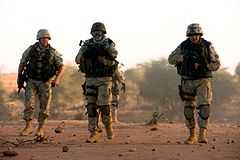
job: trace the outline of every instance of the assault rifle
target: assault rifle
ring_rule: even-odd
[[[81,40],[80,41],[79,46],[85,45],[90,48],[95,52],[92,53],[100,53],[100,55],[96,55],[99,56],[104,56],[109,58],[117,64],[119,64],[119,62],[114,58],[110,55],[108,53],[107,55],[105,51],[104,53],[104,46],[102,44],[90,43],[86,43],[85,41]],[[88,56],[95,56],[93,55],[85,55]],[[101,54],[102,52],[104,54]]]

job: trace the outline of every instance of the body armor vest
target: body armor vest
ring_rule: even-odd
[[[56,50],[49,46],[49,48],[42,52],[41,51],[38,43],[37,43],[33,45],[29,53],[28,58],[28,62],[26,66],[26,71],[27,77],[36,80],[38,80],[46,82],[47,81],[55,75],[57,70],[57,67],[56,67],[53,53]]]
[[[108,54],[110,54],[106,49],[104,45],[104,44],[93,43],[93,39],[90,39],[89,43],[85,44],[87,45],[87,49],[86,50],[83,54],[84,60],[84,64],[80,65],[81,68],[80,68],[82,72],[86,74],[86,77],[112,77],[113,74],[117,68],[117,64],[111,66],[107,66],[98,61],[98,56],[102,56],[106,59],[108,60],[115,61],[115,59]]]
[[[202,38],[200,44],[194,44],[189,40],[191,39],[188,39],[183,42],[182,41],[181,48],[182,54],[184,55],[184,59],[182,63],[178,64],[177,67],[178,75],[179,73],[182,77],[186,77],[189,79],[193,79],[208,78],[212,77],[212,73],[207,67],[208,62],[209,64],[209,47],[210,43],[203,39]],[[195,67],[195,63],[199,64],[199,66],[196,70]]]

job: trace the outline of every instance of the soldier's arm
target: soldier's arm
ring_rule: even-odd
[[[219,57],[214,48],[212,44],[209,46],[209,50],[210,62],[207,66],[210,71],[217,71],[220,67],[221,64],[220,63]]]
[[[63,75],[64,71],[64,65],[62,64],[59,68],[56,74],[55,81],[56,84],[60,84],[59,83]]]
[[[126,91],[126,87],[124,73],[123,72],[119,72],[119,80],[122,86],[121,90],[125,93]]]
[[[18,70],[18,76],[22,75],[22,73],[24,69],[25,65],[23,63],[19,63]]]
[[[22,55],[18,68],[17,84],[18,85],[19,91],[24,87],[24,82],[22,78],[22,76],[23,72],[28,60],[28,56],[30,52],[32,46],[31,46],[27,48]]]
[[[26,65],[28,61],[29,54],[32,47],[31,45],[30,47],[29,47],[24,51],[20,60],[20,64]]]
[[[76,57],[75,58],[75,62],[76,64],[80,64],[83,63],[84,57],[83,59],[83,54],[86,50],[86,48],[87,48],[84,44],[80,49]]]
[[[24,68],[26,65],[28,61],[28,56],[30,52],[32,46],[31,46],[27,48],[22,55],[18,68],[18,77],[22,75]]]
[[[179,46],[169,55],[168,60],[169,64],[176,65],[182,62],[183,62],[183,55],[181,49],[181,47]]]
[[[122,84],[126,83],[125,82],[125,79],[123,75],[123,73],[122,73],[118,70],[116,70],[116,76],[118,81]]]
[[[112,53],[110,54],[113,58],[117,58],[118,52],[115,47],[115,43],[111,43],[109,49],[109,53]]]
[[[112,66],[116,64],[117,63],[115,59],[117,58],[118,52],[115,47],[115,43],[112,40],[108,39],[105,42],[105,48],[107,52],[108,53],[107,58],[104,56],[100,56],[98,57],[98,61],[102,63],[107,66]]]
[[[110,54],[108,55],[115,59],[116,57],[117,59],[118,52],[116,48],[116,46],[114,42],[110,39],[109,38],[107,44],[106,42],[106,46],[107,52]]]
[[[55,52],[55,64],[57,68],[57,70],[55,78],[53,81],[55,84],[52,85],[58,85],[63,75],[64,71],[64,66],[62,56],[56,49]]]

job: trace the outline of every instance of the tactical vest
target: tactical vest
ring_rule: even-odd
[[[207,64],[209,64],[209,59],[210,61],[209,54],[210,54],[209,51],[210,42],[207,41],[203,39],[202,38],[200,44],[194,44],[189,40],[191,39],[188,39],[181,43],[181,49],[183,56],[184,54],[184,59],[182,63],[178,64],[177,67],[178,75],[179,73],[182,77],[186,77],[188,79],[193,79],[208,78],[212,77],[212,72],[207,68]],[[199,66],[196,70],[194,64],[198,62]]]
[[[32,79],[41,81],[46,82],[56,74],[57,68],[55,64],[55,58],[53,52],[56,50],[51,47],[50,47],[43,52],[40,52],[39,49],[39,44],[37,43],[35,43],[32,47],[27,58],[28,58],[28,62],[26,66],[26,71],[27,77]]]
[[[104,45],[105,44],[98,44],[93,42],[93,39],[90,39],[88,43],[87,45],[86,43],[87,48],[85,52],[83,54],[84,60],[84,64],[80,65],[81,69],[81,71],[85,73],[86,77],[112,77],[113,73],[116,71],[117,67],[118,64],[116,63],[115,65],[111,66],[107,66],[98,61],[98,56],[102,56],[109,60],[114,61],[115,61],[115,59],[109,55],[109,54]],[[109,41],[111,41],[110,38]]]

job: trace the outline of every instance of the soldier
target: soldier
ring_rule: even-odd
[[[112,96],[111,95],[112,81],[112,77],[118,65],[117,61],[115,60],[118,52],[115,48],[115,43],[110,39],[105,37],[106,31],[105,26],[102,22],[97,22],[92,25],[91,32],[90,32],[93,37],[86,41],[84,43],[81,47],[78,54],[75,59],[75,62],[79,65],[81,72],[85,73],[86,81],[86,92],[88,119],[88,128],[90,135],[86,142],[89,143],[97,142],[99,138],[100,134],[98,131],[98,109],[99,109],[102,121],[105,127],[108,140],[113,138],[113,132],[111,119],[110,108]]]
[[[36,103],[36,98],[38,97],[40,104],[40,110],[38,118],[38,124],[39,122],[38,128],[36,134],[37,137],[44,137],[44,130],[43,128],[46,120],[49,114],[49,110],[51,98],[52,91],[51,87],[58,86],[61,77],[63,73],[63,61],[60,54],[55,49],[50,46],[49,41],[51,38],[50,33],[45,29],[40,29],[37,34],[37,38],[38,42],[37,42],[26,49],[22,56],[19,66],[18,71],[18,77],[17,82],[19,89],[24,88],[24,83],[23,78],[26,82],[25,93],[25,101],[24,120],[26,121],[26,125],[20,135],[25,136],[29,135],[33,132],[32,121],[35,107]]]
[[[168,59],[169,63],[176,66],[178,73],[181,77],[181,84],[179,87],[179,92],[181,97],[185,104],[184,109],[184,113],[186,121],[186,125],[190,132],[190,136],[188,138],[185,142],[185,144],[193,144],[197,142],[195,132],[195,123],[194,112],[196,108],[198,111],[198,125],[200,129],[199,133],[198,142],[201,143],[207,143],[206,135],[209,119],[210,111],[210,107],[212,99],[212,84],[211,80],[213,71],[217,71],[220,67],[220,63],[219,58],[212,44],[204,39],[202,38],[203,34],[202,29],[199,24],[194,23],[188,26],[186,35],[188,38],[179,45],[170,55]]]
[[[118,111],[120,94],[120,90],[123,90],[121,91],[125,92],[125,79],[122,71],[119,70],[119,67],[114,74],[113,77],[112,94],[112,106],[111,110],[112,118],[113,122],[117,123],[118,121],[118,114],[117,110]]]

